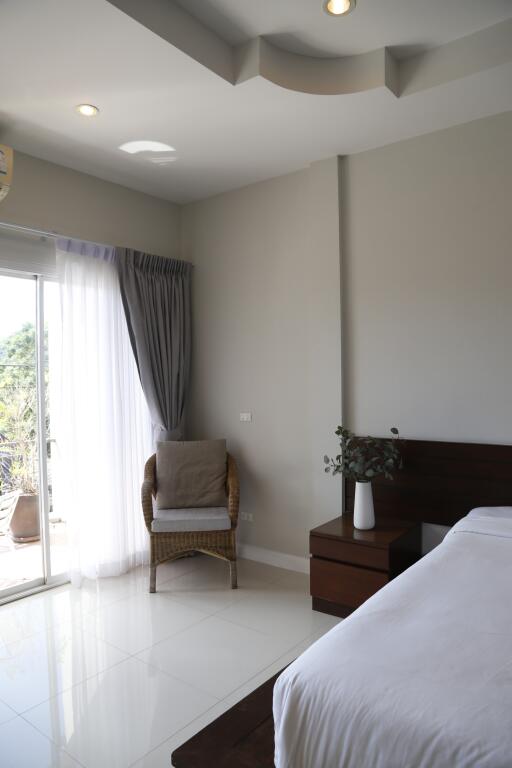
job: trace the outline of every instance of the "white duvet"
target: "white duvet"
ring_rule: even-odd
[[[275,760],[277,768],[512,768],[512,508],[476,509],[449,532],[443,543],[374,596],[304,653],[279,677],[274,688]]]

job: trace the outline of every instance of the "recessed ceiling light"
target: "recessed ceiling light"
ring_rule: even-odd
[[[119,146],[119,149],[128,153],[133,154],[141,152],[173,152],[176,150],[171,146],[160,142],[144,140],[138,140],[125,143]]]
[[[356,5],[356,0],[327,0],[324,4],[324,9],[329,15],[334,16],[339,16],[346,15],[354,9]]]
[[[99,108],[91,104],[87,104],[83,103],[85,104],[80,104],[76,106],[76,111],[81,115],[87,117],[93,117],[99,114]]]

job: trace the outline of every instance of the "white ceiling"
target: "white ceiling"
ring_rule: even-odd
[[[186,202],[294,170],[324,157],[354,152],[512,109],[512,64],[508,63],[399,99],[383,88],[363,93],[340,96],[317,96],[286,90],[258,77],[234,86],[103,0],[2,0],[1,11],[0,80],[0,139],[22,151],[177,202]],[[326,55],[356,53],[382,46],[435,46],[512,17],[512,1],[500,0],[358,0],[357,10],[345,19],[330,19],[321,10],[321,0],[181,0],[181,6],[191,9],[232,45],[259,34],[281,35],[278,44],[302,52],[313,49]],[[168,143],[177,148],[177,161],[163,168],[150,163],[146,157],[125,155],[116,148],[122,143],[133,139],[150,139]],[[79,117],[73,109],[78,102],[92,102],[101,108],[100,116],[90,120]]]
[[[332,56],[357,54],[388,46],[416,50],[434,47],[475,32],[509,18],[512,14],[511,0],[358,0],[356,11],[344,18],[332,19],[322,9],[323,0],[175,0],[179,5],[212,29],[222,38],[233,45],[238,45],[258,35],[269,37],[279,45],[297,53]]]

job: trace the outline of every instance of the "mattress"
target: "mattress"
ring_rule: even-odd
[[[450,530],[443,543],[390,583],[300,656],[278,679],[274,688],[275,760],[276,768],[512,768],[512,508],[476,509]]]

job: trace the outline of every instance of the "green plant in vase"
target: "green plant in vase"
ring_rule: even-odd
[[[339,439],[341,452],[335,457],[324,456],[325,472],[335,475],[340,474],[355,482],[354,525],[357,529],[365,530],[373,528],[375,524],[371,481],[382,475],[388,479],[393,479],[393,472],[402,467],[402,460],[399,446],[401,442],[399,431],[396,427],[391,428],[392,438],[358,437],[352,431],[340,425],[335,432]]]

